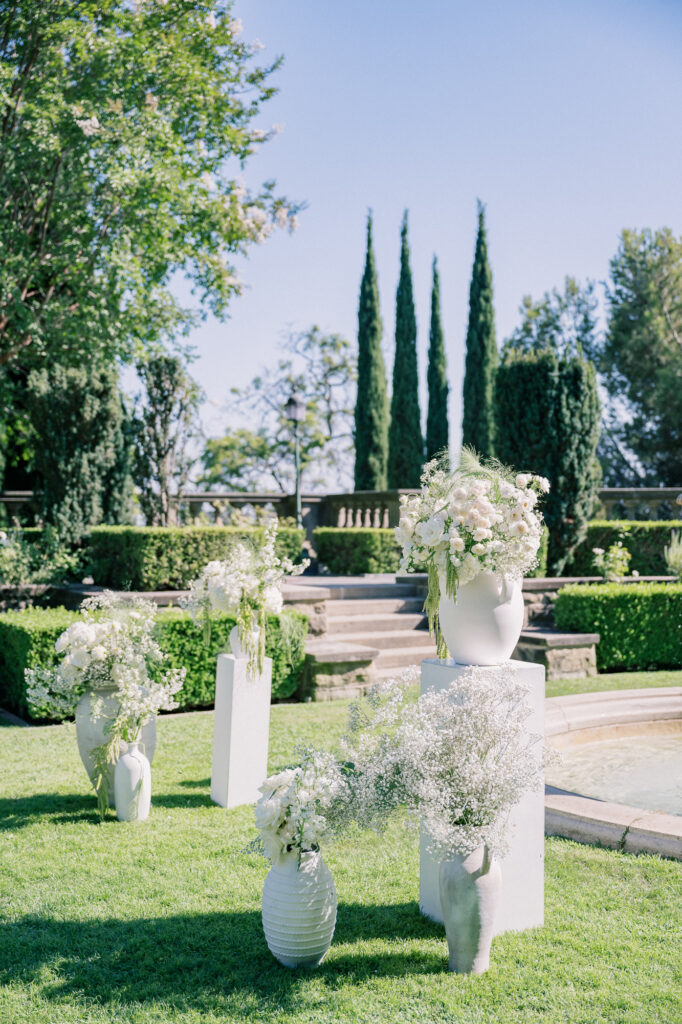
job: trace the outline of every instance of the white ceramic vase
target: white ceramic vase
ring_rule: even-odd
[[[501,887],[501,873],[498,861],[482,846],[467,856],[456,856],[440,863],[439,874],[440,900],[449,951],[449,970],[459,973],[484,973],[488,968],[496,914],[499,906]]]
[[[314,967],[320,964],[330,946],[335,928],[337,909],[337,895],[331,874],[319,852],[303,852],[299,868],[297,851],[295,851],[284,856],[272,866],[264,884],[262,907],[262,921],[268,947],[278,961],[286,967]]]
[[[144,746],[141,741],[128,743],[126,752],[122,753],[115,767],[114,776],[114,787],[116,814],[119,821],[142,822],[148,818],[151,804],[151,774],[150,763],[144,752]]]
[[[94,766],[91,750],[107,742],[106,729],[118,714],[119,702],[115,695],[115,687],[86,692],[81,698],[76,709],[76,733],[79,752],[89,777],[92,781]],[[149,763],[153,760],[156,742],[156,720],[153,718],[143,726],[141,736]],[[114,764],[109,767],[108,782],[109,806],[114,808]],[[93,703],[96,699],[101,705],[101,714],[92,718]],[[121,745],[121,753],[126,752],[127,744],[123,741]]]
[[[482,572],[471,581],[458,587],[455,598],[446,596],[444,577],[440,580],[441,594],[439,606],[440,627],[452,659],[460,664],[483,665],[493,665],[508,661],[516,646],[523,626],[524,608],[521,580],[512,580],[487,572]]]
[[[229,639],[230,650],[234,657],[239,659],[248,657],[243,635],[238,625],[235,625],[230,632]],[[256,625],[251,632],[253,645],[257,645],[260,633],[260,629]]]

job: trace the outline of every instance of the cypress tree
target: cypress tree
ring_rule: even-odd
[[[472,447],[481,455],[491,457],[494,453],[494,420],[493,399],[494,379],[498,356],[495,334],[493,300],[492,275],[488,259],[484,204],[478,201],[478,229],[469,298],[469,316],[466,340],[466,355],[463,391],[463,414],[462,443]]]
[[[358,313],[358,370],[357,397],[355,411],[355,465],[354,480],[355,490],[385,490],[387,483],[388,420],[389,416],[385,365],[381,348],[382,324],[380,312],[378,284],[372,241],[372,217],[370,212],[367,219],[367,236],[365,266],[361,283]]]
[[[448,407],[448,388],[446,368],[446,361],[440,304],[440,283],[436,257],[434,255],[432,268],[431,315],[430,323],[428,369],[427,373],[428,393],[428,407],[426,433],[426,460],[434,458],[437,454],[448,448],[449,440]]]
[[[423,460],[424,445],[421,426],[418,391],[418,375],[416,337],[417,333],[409,255],[407,210],[405,211],[401,229],[400,275],[396,299],[395,351],[393,373],[393,387],[391,403],[391,421],[389,431],[388,478],[388,488],[411,488],[419,486]]]

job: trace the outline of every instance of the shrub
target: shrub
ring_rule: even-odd
[[[555,621],[559,629],[580,632],[599,632],[601,640],[597,647],[597,665],[600,670],[645,670],[653,668],[682,668],[682,584],[649,583],[629,584],[606,583],[602,584],[576,584],[565,587],[558,594],[554,610]]]
[[[241,528],[212,526],[208,527],[157,528],[149,527],[97,527],[90,531],[88,542],[88,557],[91,574],[98,585],[125,590],[150,591],[168,589],[185,589],[210,561],[222,558],[230,547],[240,541],[262,541],[264,531],[261,527]],[[305,535],[303,529],[283,528],[278,533],[276,549],[278,554],[299,562]]]
[[[392,529],[378,528],[333,528],[324,527],[314,530],[314,542],[318,558],[334,575],[357,575],[365,573],[390,573],[398,571],[401,553]]]
[[[26,668],[52,666],[59,660],[54,649],[56,639],[79,615],[57,607],[53,609],[32,609],[0,615],[0,705],[24,717],[31,717],[26,702],[24,672]],[[180,708],[192,708],[213,705],[215,688],[215,656],[226,648],[230,631],[236,620],[228,616],[217,616],[212,623],[209,645],[204,644],[203,630],[194,623],[188,613],[174,608],[159,612],[158,625],[161,647],[169,655],[168,667],[187,667],[186,682],[177,697]],[[281,616],[269,616],[265,652],[273,661],[273,699],[283,699],[293,695],[301,684],[307,631],[307,619],[303,614],[286,609]]]
[[[565,575],[580,576],[595,575],[593,548],[598,547],[607,550],[621,539],[631,556],[630,571],[636,570],[640,575],[667,575],[668,571],[665,560],[664,548],[670,543],[673,530],[682,528],[682,521],[667,521],[595,520],[589,524],[586,538],[577,548],[571,561],[565,570]]]

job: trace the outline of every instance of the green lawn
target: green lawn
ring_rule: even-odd
[[[254,834],[250,808],[226,811],[211,804],[208,793],[211,754],[212,712],[163,717],[153,775],[153,810],[148,822],[140,826],[118,824],[112,817],[100,825],[77,753],[74,725],[37,728],[4,727],[0,744],[0,1016],[2,1024],[71,1024],[147,1022],[341,1024],[437,1024],[528,1024],[541,1021],[551,1024],[638,1024],[682,1021],[679,944],[682,865],[649,857],[634,857],[554,839],[547,841],[545,928],[494,940],[491,971],[481,977],[459,977],[449,974],[443,930],[418,914],[417,845],[399,829],[382,842],[370,836],[338,844],[324,851],[340,893],[336,938],[322,967],[314,972],[292,972],[276,964],[265,945],[260,922],[260,898],[267,862],[241,851]],[[344,728],[344,704],[279,705],[272,710],[271,768],[285,765],[299,740],[334,743]]]
[[[671,686],[682,686],[682,670],[673,670],[642,672],[627,672],[605,673],[595,676],[576,679],[549,681],[546,685],[546,697],[562,696],[568,694],[598,691],[630,689]]]

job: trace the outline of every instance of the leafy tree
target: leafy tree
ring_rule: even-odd
[[[372,217],[370,212],[367,221],[367,236],[365,265],[361,283],[358,316],[358,335],[357,394],[355,410],[355,461],[354,482],[356,490],[385,490],[387,483],[388,428],[389,414],[385,365],[381,347],[382,325],[379,302],[378,283],[372,241]]]
[[[463,388],[463,444],[472,447],[481,455],[488,456],[495,454],[493,397],[495,372],[498,361],[494,319],[492,274],[488,257],[484,204],[478,201],[478,228],[469,297],[469,314],[466,343],[465,374]]]
[[[427,378],[428,386],[428,407],[426,437],[426,459],[431,459],[449,448],[448,391],[446,360],[440,308],[440,283],[436,257],[434,255],[432,269],[432,277],[430,339]]]
[[[232,2],[204,3],[107,0],[18,0],[0,6],[0,321],[0,386],[11,380],[6,371],[19,362],[36,367],[49,360],[76,366],[117,355],[125,358],[193,324],[197,313],[182,306],[169,288],[175,274],[185,274],[201,297],[201,314],[226,315],[230,299],[240,287],[232,260],[268,235],[275,225],[293,227],[296,211],[267,184],[252,193],[232,174],[274,133],[251,125],[274,90],[269,80],[279,61],[263,67],[254,62],[255,46],[240,40],[240,23],[231,17]]]
[[[236,490],[273,489],[290,494],[294,483],[294,443],[291,426],[284,413],[284,406],[293,391],[298,391],[306,404],[306,418],[300,426],[301,475],[307,486],[329,486],[329,476],[346,477],[349,471],[349,457],[352,452],[352,416],[351,393],[356,377],[356,364],[349,342],[337,334],[325,334],[315,325],[307,331],[289,336],[283,345],[287,354],[275,367],[257,376],[245,389],[233,388],[233,408],[260,425],[255,429],[241,427],[231,431],[224,437],[208,441],[202,458],[204,470],[201,480],[204,485]]]
[[[611,477],[618,474],[628,482],[673,486],[682,485],[682,242],[668,228],[657,231],[623,231],[618,250],[610,264],[611,281],[607,290],[608,326],[603,343],[597,347],[595,358],[610,400],[605,443],[611,458],[609,473]]]
[[[560,358],[579,356],[591,356],[597,344],[597,300],[593,281],[582,285],[574,278],[566,277],[563,293],[556,288],[545,294],[541,300],[534,302],[529,294],[523,297],[520,309],[521,323],[505,343],[505,348],[511,347],[518,352],[532,352],[553,351]]]
[[[421,426],[416,338],[417,332],[411,272],[409,260],[408,227],[408,214],[405,210],[401,230],[400,273],[396,299],[395,349],[389,435],[388,474],[388,487],[393,488],[419,487],[424,453],[424,443]]]
[[[202,396],[199,387],[186,370],[179,356],[158,355],[139,365],[138,373],[145,389],[144,399],[138,399],[138,408],[132,423],[134,450],[133,475],[139,491],[138,497],[147,525],[168,526],[174,522],[172,496],[182,491],[188,481],[193,461],[187,448],[198,433],[199,408]]]
[[[32,460],[37,480],[44,521],[56,527],[64,541],[78,541],[89,527],[100,523],[125,521],[129,511],[130,483],[125,470],[126,460],[125,413],[118,383],[118,375],[114,369],[64,367],[55,365],[49,369],[34,370],[29,374],[26,392],[26,408],[34,433]]]

